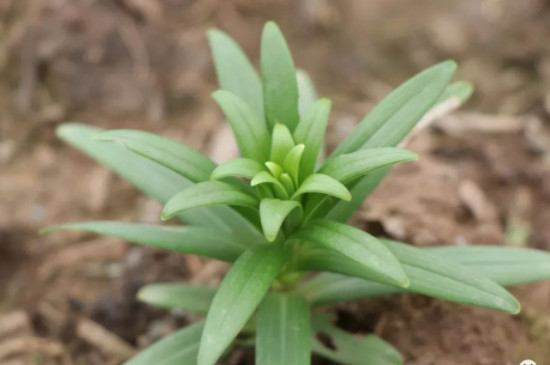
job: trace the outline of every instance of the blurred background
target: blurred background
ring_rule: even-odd
[[[550,2],[546,0],[296,0],[0,0],[0,364],[118,364],[136,351],[195,319],[185,313],[155,310],[134,300],[137,288],[148,282],[185,280],[211,284],[218,283],[226,267],[220,263],[131,245],[119,240],[74,233],[38,237],[37,229],[53,223],[105,219],[158,223],[161,208],[124,181],[55,138],[55,126],[65,121],[79,121],[102,127],[143,129],[183,141],[219,160],[232,152],[222,115],[208,95],[217,88],[205,32],[214,26],[234,36],[257,65],[261,30],[265,20],[276,20],[286,35],[297,66],[311,74],[320,95],[333,99],[328,148],[343,138],[366,113],[393,88],[417,72],[449,57],[459,63],[458,79],[471,81],[475,87],[474,97],[458,111],[438,118],[432,127],[416,136],[407,147],[420,154],[420,162],[397,167],[354,219],[354,224],[371,232],[423,246],[443,244],[508,244],[550,250]],[[339,326],[355,333],[378,333],[403,352],[408,365],[512,365],[528,357],[540,363],[550,363],[550,282],[513,288],[524,308],[518,317],[411,295],[407,295],[337,306]],[[252,351],[240,348],[225,360],[224,364],[253,364]]]

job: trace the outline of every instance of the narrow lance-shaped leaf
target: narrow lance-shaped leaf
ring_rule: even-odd
[[[372,270],[366,270],[364,265],[357,263],[357,260],[332,249],[326,249],[328,248],[315,242],[303,242],[300,249],[299,259],[293,263],[293,268],[297,271],[309,271],[328,272],[340,274],[365,280],[379,281],[373,278]]]
[[[155,283],[143,287],[137,292],[137,299],[143,302],[160,308],[173,309],[181,309],[187,312],[202,315],[206,315],[216,292],[216,288],[205,286],[201,286],[182,283]]]
[[[391,93],[370,112],[337,148],[332,156],[353,152],[359,149],[397,145],[432,106],[438,99],[451,79],[456,69],[456,63],[447,60],[421,72],[404,83]]]
[[[119,145],[94,141],[90,138],[102,131],[100,129],[82,124],[70,123],[59,126],[56,131],[60,138],[102,164],[106,166],[125,179],[149,196],[163,204],[167,202],[174,194],[192,185],[190,181],[165,167],[136,154]],[[228,207],[212,207],[195,210],[191,213],[185,211],[177,216],[187,223],[199,226],[207,226],[216,231],[234,232],[244,240],[251,241],[261,239],[258,231],[253,225],[240,215]]]
[[[466,81],[459,81],[453,83],[446,87],[446,88],[438,100],[438,103],[441,103],[454,97],[458,102],[459,105],[465,103],[471,96],[473,92],[473,86],[470,82]]]
[[[444,246],[424,248],[429,252],[445,258],[459,263],[504,286],[509,286],[533,282],[541,280],[550,279],[550,253],[544,251],[525,248],[502,246]]]
[[[265,162],[265,165],[273,177],[277,179],[280,177],[283,172],[283,171],[282,167],[278,164],[274,162],[270,161],[266,161],[268,162]]]
[[[245,252],[233,265],[222,282],[215,296],[208,314],[201,341],[198,359],[198,365],[213,365],[238,334],[252,315],[275,279],[283,264],[283,256],[282,249],[277,245],[263,245],[254,250]]]
[[[95,136],[94,139],[100,141],[112,141],[121,143],[126,146],[129,150],[154,161],[172,170],[193,182],[200,182],[209,180],[210,175],[216,164],[207,157],[195,150],[176,141],[151,133],[135,130],[113,130],[103,132]]]
[[[320,208],[318,208],[315,217],[319,217],[323,216],[323,212],[326,212],[325,219],[344,223],[350,219],[355,211],[362,205],[365,199],[379,184],[386,176],[391,169],[391,166],[387,166],[373,171],[359,181],[351,190],[352,199],[348,202],[325,200]]]
[[[313,173],[323,144],[331,107],[331,101],[327,99],[321,99],[314,103],[301,120],[294,132],[294,139],[297,143],[301,143],[305,145],[304,152],[302,156],[300,171],[301,181]]]
[[[275,364],[296,365],[310,365],[311,353],[310,308],[305,299],[296,293],[273,293],[267,295],[261,304],[258,311],[256,342],[256,365],[271,365]]]
[[[208,32],[208,37],[220,88],[228,91],[238,96],[248,104],[262,121],[264,118],[263,93],[261,80],[248,58],[236,42],[224,32],[216,29],[213,29]]]
[[[312,321],[312,348],[314,352],[324,357],[342,364],[351,365],[403,365],[403,360],[401,354],[392,346],[382,339],[374,335],[362,336],[353,335],[338,328],[332,324],[332,320],[328,314],[320,313],[313,316]],[[330,346],[321,342],[318,338],[324,338],[330,341]]]
[[[275,178],[266,171],[262,171],[255,176],[251,181],[251,186],[258,186],[262,184],[270,185],[274,189],[276,196],[282,199],[288,199],[288,194],[286,190],[279,180]]]
[[[280,123],[276,123],[273,129],[271,152],[270,160],[282,166],[287,155],[295,145],[293,138],[291,133],[286,125]]]
[[[295,186],[293,180],[289,174],[285,172],[286,173],[282,173],[279,179],[281,183],[285,188],[285,189],[289,194],[293,194],[295,190]]]
[[[269,134],[265,124],[242,99],[228,91],[224,90],[218,90],[212,94],[213,99],[216,101],[224,113],[231,126],[241,152],[243,157],[250,158],[262,163],[268,158],[269,138]]]
[[[388,147],[361,150],[348,154],[342,154],[330,160],[321,167],[319,172],[330,176],[345,184],[365,175],[373,170],[401,162],[417,160],[418,156],[414,153],[404,149]]]
[[[328,161],[320,168],[319,172],[328,175],[345,184],[355,181],[359,178],[367,174],[371,174],[368,179],[362,180],[359,185],[354,186],[354,191],[360,190],[355,196],[352,191],[352,198],[348,205],[339,204],[337,201],[331,200],[324,196],[317,196],[309,200],[306,208],[307,212],[306,220],[314,217],[318,217],[323,210],[323,207],[335,206],[327,215],[326,219],[344,223],[349,217],[347,210],[351,213],[361,205],[363,201],[362,194],[370,193],[371,189],[374,189],[382,178],[385,177],[390,165],[401,162],[412,161],[417,159],[417,155],[409,151],[403,149],[388,147],[361,150],[347,154],[343,154],[333,158]]]
[[[206,227],[178,226],[164,226],[108,221],[73,223],[47,227],[41,231],[41,235],[57,231],[77,230],[115,237],[135,243],[167,250],[209,257],[227,261],[234,261],[247,247],[254,247],[253,242],[239,239],[230,233],[221,234],[216,231]]]
[[[181,190],[191,185],[190,181],[170,170],[151,161],[137,155],[122,146],[114,144],[107,144],[92,140],[92,137],[100,133],[101,129],[81,124],[72,123],[59,126],[56,131],[59,138],[65,141],[114,171],[149,196],[150,196],[162,203],[168,201],[171,196]],[[145,175],[143,171],[149,172]]]
[[[300,116],[303,117],[313,104],[317,98],[317,93],[314,86],[313,82],[307,73],[303,70],[297,70],[296,75],[297,80],[299,97],[298,100],[298,107]]]
[[[231,205],[248,207],[253,208],[257,208],[259,203],[258,199],[242,189],[231,184],[217,181],[210,181],[196,184],[188,188],[177,194],[169,200],[163,208],[162,219],[166,220],[183,211],[195,208],[216,205]]]
[[[500,310],[511,313],[518,313],[520,309],[519,303],[513,296],[500,286],[485,276],[483,271],[478,271],[477,267],[464,266],[436,254],[432,254],[427,250],[389,240],[382,240],[402,264],[406,274],[410,279],[410,285],[405,291],[413,292],[447,300]],[[312,303],[318,305],[375,296],[399,293],[404,291],[399,288],[333,274],[323,274],[303,286],[302,291]],[[348,260],[331,259],[335,268],[344,265],[354,265]],[[326,256],[331,257],[331,253],[327,251]]]
[[[451,79],[456,69],[456,64],[450,60],[436,65],[418,74],[395,90],[373,109],[338,147],[333,153],[332,157],[358,150],[377,147],[390,147],[399,144],[436,102]],[[376,187],[383,177],[384,172],[380,171],[375,175],[369,174],[355,183],[351,190],[354,199],[350,202],[337,202],[334,206],[327,202],[318,210],[318,217],[326,217],[329,213],[330,219],[342,222],[347,221],[364,200]],[[329,212],[333,209],[339,213]]]
[[[348,190],[343,184],[331,177],[327,175],[321,174],[313,174],[306,178],[295,193],[292,198],[295,198],[300,195],[307,193],[319,193],[328,195],[336,197],[343,200],[350,200],[351,198],[350,192]]]
[[[300,204],[295,201],[272,199],[262,199],[260,206],[260,217],[263,230],[266,237],[270,242],[274,241],[278,234],[282,224],[288,215],[296,208],[300,208]]]
[[[186,327],[158,341],[131,359],[125,362],[123,365],[149,365],[153,364],[160,365],[172,365],[195,364],[204,323],[202,321]]]
[[[362,179],[352,188],[352,199],[349,203],[345,202],[336,202],[325,217],[328,219],[343,222],[347,221],[352,215],[361,205],[367,196],[374,190],[391,169],[386,167],[386,169],[377,171]],[[439,104],[443,103],[454,97],[459,105],[467,101],[473,91],[472,85],[468,82],[463,81],[454,83],[448,86],[438,100],[436,104],[432,109],[437,108]],[[327,204],[325,211],[329,209]]]
[[[285,159],[283,165],[288,174],[292,177],[292,180],[297,187],[299,184],[299,174],[301,158],[304,151],[305,146],[303,144],[299,144],[290,150]]]
[[[514,314],[520,312],[520,306],[516,299],[507,291],[492,281],[480,276],[464,267],[442,259],[438,256],[412,246],[389,240],[382,240],[406,268],[405,269],[409,276],[417,277],[421,280],[411,279],[411,285],[410,289],[430,296],[442,297],[449,300],[498,309]]]
[[[228,177],[243,177],[248,179],[252,179],[258,173],[265,170],[262,164],[254,160],[246,158],[235,158],[237,159],[232,159],[220,165],[213,170],[211,174],[211,180],[217,180]]]
[[[360,267],[366,277],[372,278],[372,280],[399,286],[406,287],[409,285],[409,280],[400,263],[388,248],[377,239],[363,231],[353,227],[335,222],[325,221],[313,221],[308,224],[298,231],[292,238],[307,241],[312,243],[316,246],[327,248],[327,249],[343,256],[351,262]]]
[[[273,22],[268,22],[265,26],[263,31],[261,45],[261,70],[263,85],[263,90],[265,114],[268,124],[271,128],[277,123],[284,123],[292,132],[299,122],[298,105],[298,88],[294,64],[287,44],[278,26]]]

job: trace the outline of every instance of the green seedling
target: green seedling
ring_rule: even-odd
[[[164,308],[175,308],[206,316],[205,320],[187,327],[156,343],[125,363],[129,365],[213,365],[236,345],[255,346],[256,365],[307,365],[313,352],[338,363],[367,365],[402,364],[402,357],[390,344],[375,335],[353,336],[335,326],[330,315],[317,308],[341,302],[409,292],[502,311],[513,314],[520,312],[519,302],[501,286],[532,282],[550,277],[550,254],[522,248],[477,246],[422,248],[375,237],[345,223],[395,164],[417,160],[415,153],[397,147],[428,111],[451,98],[460,103],[468,98],[472,86],[463,82],[450,84],[456,67],[453,61],[440,63],[418,74],[393,91],[361,121],[353,132],[325,159],[321,158],[331,105],[328,99],[317,99],[311,81],[302,71],[297,74],[285,39],[277,26],[270,22],[264,28],[261,47],[261,78],[257,73],[239,46],[222,31],[209,31],[209,40],[221,89],[212,95],[230,124],[241,152],[240,157],[218,165],[196,150],[164,137],[136,130],[101,131],[94,127],[78,124],[63,124],[57,130],[59,137],[113,170],[146,194],[163,204],[162,220],[180,219],[185,225],[152,225],[106,221],[68,224],[45,228],[45,232],[64,230],[80,230],[117,237],[139,244],[226,261],[233,264],[218,288],[172,283],[147,285],[138,292],[139,300]]]

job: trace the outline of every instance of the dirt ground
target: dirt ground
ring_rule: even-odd
[[[450,57],[459,63],[458,79],[470,80],[475,86],[474,98],[460,110],[437,120],[433,127],[416,136],[407,147],[420,154],[420,162],[396,167],[354,219],[354,223],[374,233],[424,246],[446,244],[508,244],[550,250],[550,2],[543,0],[417,0],[298,0],[0,0],[0,364],[117,364],[145,346],[195,319],[185,313],[157,310],[137,302],[133,296],[144,283],[168,281],[218,282],[226,268],[214,262],[135,246],[119,240],[69,232],[39,238],[37,229],[54,223],[103,219],[158,222],[160,206],[136,192],[130,185],[55,138],[55,126],[70,119],[108,128],[134,128],[152,131],[186,142],[216,158],[227,151],[222,116],[208,96],[217,87],[204,31],[215,25],[236,38],[257,64],[261,26],[269,18],[277,21],[287,36],[297,65],[311,74],[321,95],[333,98],[334,106],[329,129],[329,148],[342,139],[368,110],[394,87],[419,70]],[[514,365],[528,357],[540,364],[550,363],[550,282],[513,288],[524,309],[517,317],[409,294],[337,306],[339,325],[355,333],[378,333],[403,352],[407,365]],[[224,364],[251,364],[253,357],[249,350],[237,350]],[[330,364],[317,358],[317,364]]]

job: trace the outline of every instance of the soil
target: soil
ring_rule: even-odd
[[[460,64],[458,78],[473,81],[477,92],[463,109],[442,117],[411,140],[407,147],[420,154],[420,162],[397,166],[352,221],[371,232],[423,246],[447,244],[509,244],[550,250],[550,49],[550,4],[546,1],[467,0],[463,1],[348,0],[339,2],[327,0],[195,0],[3,0],[0,9],[0,364],[118,364],[133,352],[196,319],[183,313],[157,310],[136,301],[133,295],[142,284],[161,281],[219,282],[226,267],[215,262],[135,246],[114,239],[74,233],[37,236],[38,228],[54,223],[106,219],[158,222],[160,206],[136,192],[131,186],[55,138],[54,127],[65,120],[76,120],[107,128],[135,128],[156,132],[192,145],[217,159],[232,148],[222,127],[223,119],[208,95],[217,87],[204,32],[213,26],[226,30],[238,41],[257,64],[261,26],[267,19],[277,20],[287,36],[297,65],[310,73],[320,93],[335,101],[329,129],[329,149],[345,136],[365,113],[391,89],[424,67],[451,57]],[[528,357],[540,364],[550,363],[550,282],[542,282],[512,289],[522,303],[522,314],[513,316],[413,295],[405,295],[336,306],[339,326],[356,333],[378,333],[403,352],[407,365],[492,365],[515,364]],[[225,364],[253,364],[252,351],[240,349],[226,359]],[[330,364],[318,358],[317,364]]]

